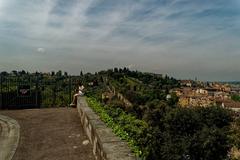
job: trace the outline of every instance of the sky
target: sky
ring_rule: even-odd
[[[240,0],[0,0],[0,71],[25,70],[32,72],[38,71],[45,72],[62,70],[74,74],[79,74],[82,69],[85,72],[94,72],[115,67],[128,67],[133,70],[166,74],[181,79],[194,79],[214,81],[235,81],[240,80]]]

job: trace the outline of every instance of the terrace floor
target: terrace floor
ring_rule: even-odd
[[[20,138],[18,146],[15,154],[12,160],[93,160],[94,158],[92,151],[92,145],[88,143],[87,138],[80,123],[80,119],[76,108],[51,108],[49,109],[37,109],[15,110],[10,110],[0,111],[0,114],[10,117],[14,119],[19,122],[20,128]]]

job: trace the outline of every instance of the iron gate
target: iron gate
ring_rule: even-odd
[[[45,74],[25,74],[23,75],[0,75],[0,109],[16,109],[29,108],[52,107],[65,107],[69,105],[72,99],[73,90],[74,86],[77,82],[76,82],[79,77],[63,76],[52,76]]]

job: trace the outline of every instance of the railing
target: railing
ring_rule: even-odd
[[[12,108],[35,107],[64,107],[70,104],[72,100],[73,90],[80,76],[52,76],[44,74],[26,74],[24,75],[0,75],[0,109]],[[23,86],[27,86],[26,91],[28,88],[29,94],[23,95],[19,95],[19,89]]]

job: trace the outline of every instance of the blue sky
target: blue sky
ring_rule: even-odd
[[[167,74],[178,78],[185,79],[197,77],[202,80],[240,80],[240,6],[240,0],[122,0],[118,1],[112,0],[0,0],[0,70],[17,70],[40,71],[45,72],[53,70],[61,70],[66,71],[72,74],[79,74],[80,70],[87,72],[93,72],[108,68],[128,66],[132,69],[137,70]]]

